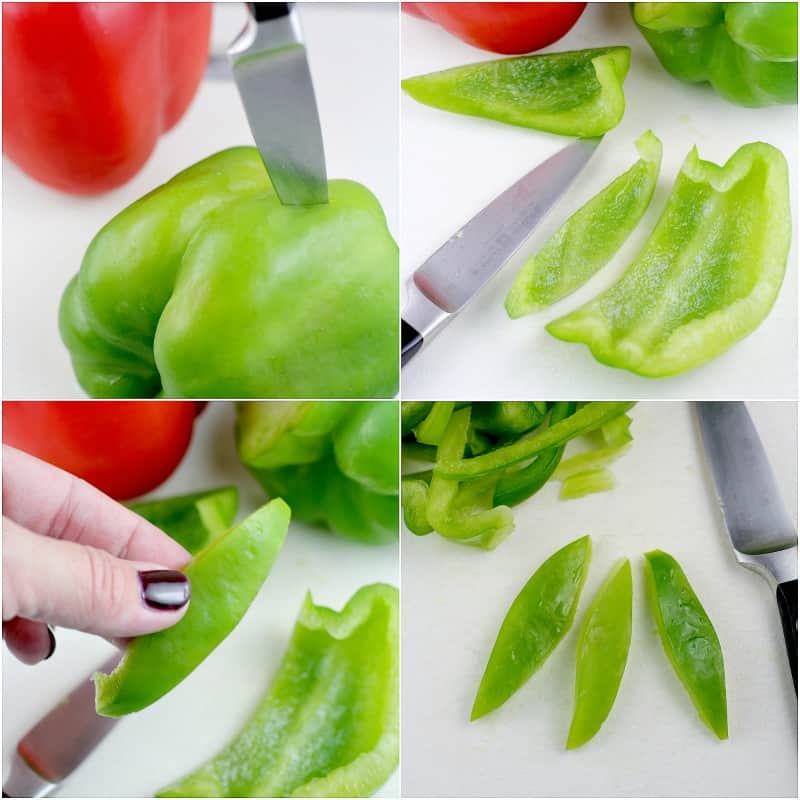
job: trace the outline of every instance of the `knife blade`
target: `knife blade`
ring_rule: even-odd
[[[770,582],[775,590],[794,684],[797,691],[797,589],[798,567],[797,532],[780,496],[776,480],[753,422],[743,402],[696,402],[695,407],[723,518],[737,559],[742,565],[758,572]]]
[[[110,731],[119,720],[97,715],[95,711],[95,688],[88,675],[66,697],[31,728],[19,742],[13,757],[9,773],[4,780],[3,797],[43,797],[48,795],[81,764]],[[99,669],[107,673],[114,669],[122,657],[121,651],[109,658]]]
[[[602,138],[576,140],[534,168],[496,198],[445,242],[407,281],[408,298],[402,314],[402,362],[403,366],[449,322],[454,318],[520,247],[541,220],[569,186],[591,157]]]
[[[301,28],[295,3],[247,3],[249,14],[245,27],[227,50],[236,83],[255,141],[280,201],[285,205],[311,205],[328,203],[327,179],[323,140],[315,96]]]

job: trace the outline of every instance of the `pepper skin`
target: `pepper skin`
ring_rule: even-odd
[[[701,718],[721,740],[728,739],[727,707],[724,664],[721,646],[713,625],[680,566],[671,555],[656,549],[645,554],[645,573],[649,604],[666,654],[693,702]]]
[[[622,85],[630,64],[630,49],[622,46],[608,47],[486,61],[402,80],[402,89],[419,102],[448,111],[487,118],[510,124],[569,136],[590,137],[602,135],[620,122],[624,114],[625,102]]]
[[[718,94],[736,104],[752,107],[797,103],[797,2],[733,2],[729,3],[632,3],[634,20],[664,68],[677,79],[693,83],[709,82]]]
[[[307,401],[303,402],[263,402],[241,403],[237,409],[237,445],[240,457],[270,497],[281,497],[291,506],[294,519],[327,527],[340,536],[368,544],[381,544],[395,541],[398,535],[399,451],[399,406],[395,401]]]
[[[189,168],[117,215],[97,234],[62,299],[59,326],[79,381],[89,395],[107,397],[151,397],[159,395],[186,397],[356,397],[393,396],[398,381],[398,252],[378,202],[364,186],[348,181],[330,181],[328,204],[308,207],[283,207],[272,190],[256,148],[242,147],[222,151]]]
[[[630,646],[632,623],[632,578],[630,562],[624,558],[612,571],[597,593],[585,615],[580,631],[576,660],[575,706],[566,748],[572,749],[582,746],[597,733],[611,711],[625,670]]]
[[[282,547],[289,526],[290,510],[284,501],[277,499],[264,506],[221,537],[213,541],[192,560],[184,570],[191,583],[192,596],[186,613],[173,627],[133,639],[129,644],[121,662],[111,674],[95,673],[94,678],[96,689],[96,712],[102,716],[117,717],[143,709],[159,699],[189,675],[234,629],[258,593]]]
[[[742,146],[723,167],[700,159],[695,148],[687,156],[660,218],[645,245],[623,276],[602,294],[575,311],[548,324],[545,329],[560,340],[586,344],[599,362],[649,377],[664,377],[688,371],[718,356],[761,324],[776,300],[785,272],[791,237],[791,219],[787,163],[779,150],[761,142]]]
[[[362,587],[340,612],[313,604],[310,595],[306,597],[288,647],[275,677],[252,717],[224,750],[191,774],[158,792],[157,797],[368,797],[380,787],[396,769],[399,759],[399,595],[397,589],[383,583]]]
[[[563,547],[547,559],[532,576],[515,599],[505,617],[485,670],[471,713],[471,720],[476,720],[505,703],[542,665],[571,627],[588,570],[591,554],[591,541],[589,536],[584,536]]]
[[[212,11],[209,3],[53,3],[7,2],[3,4],[3,150],[6,156],[37,181],[66,192],[89,195],[107,191],[126,183],[147,161],[162,133],[168,131],[181,119],[200,84],[208,59]]]
[[[641,157],[629,170],[615,179],[566,220],[535,255],[528,259],[518,273],[505,301],[506,312],[513,319],[541,310],[574,292],[610,261],[642,218],[650,203],[660,171],[662,144],[649,130],[635,142]]]

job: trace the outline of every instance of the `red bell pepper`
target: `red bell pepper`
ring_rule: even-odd
[[[96,194],[124,184],[145,164],[161,134],[173,126],[185,112],[196,91],[207,63],[211,21],[211,3],[59,3],[5,2],[2,9],[3,23],[3,150],[8,157],[30,176],[55,188],[75,194]]]
[[[404,2],[402,6],[404,11],[439,24],[452,34],[475,47],[501,54],[518,54],[532,52],[553,43],[565,35],[573,26],[585,8],[584,2]]]

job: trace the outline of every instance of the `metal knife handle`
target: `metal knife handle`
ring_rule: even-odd
[[[410,324],[403,319],[401,322],[401,366],[405,366],[422,347],[424,340],[423,336]]]
[[[798,645],[797,628],[798,606],[798,580],[794,579],[778,584],[776,592],[777,602],[780,614],[790,667],[796,693],[797,693],[797,665]]]
[[[407,282],[407,299],[401,315],[401,365],[404,366],[455,316],[445,311],[426,297],[411,277]]]
[[[293,3],[265,2],[247,2],[246,5],[257,23],[290,15]]]

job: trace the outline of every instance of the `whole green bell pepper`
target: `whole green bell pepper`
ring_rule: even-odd
[[[367,797],[380,787],[397,767],[399,756],[399,595],[397,589],[383,583],[362,587],[340,612],[313,604],[310,595],[306,597],[288,647],[275,677],[251,719],[224,750],[191,774],[158,792],[157,797]]]
[[[755,107],[777,104],[792,104],[797,102],[797,58],[797,2],[663,3],[632,3],[634,20],[665,69],[678,79],[692,83],[709,82],[722,97],[739,105]]]
[[[398,534],[399,488],[399,407],[396,401],[312,401],[298,402],[241,402],[237,408],[237,443],[239,456],[270,497],[282,497],[291,506],[293,518],[325,526],[341,536],[370,544],[379,544],[396,540]]]
[[[89,395],[101,397],[151,397],[160,394],[178,397],[392,397],[398,381],[398,252],[377,199],[364,187],[351,181],[330,181],[328,205],[293,207],[280,205],[255,147],[224,150],[188,168],[117,215],[94,238],[75,277],[65,290],[60,309],[60,329],[79,381]]]

